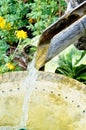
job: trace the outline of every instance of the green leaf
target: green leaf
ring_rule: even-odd
[[[78,80],[85,83],[86,77],[86,51],[82,51],[78,50],[73,46],[71,47],[70,47],[64,51],[63,52],[59,57],[58,59],[58,63],[57,63],[59,67],[57,67],[55,73],[59,73],[70,77]]]
[[[79,77],[75,78],[78,80],[85,80],[86,82],[86,72],[85,72],[81,74],[80,73]]]

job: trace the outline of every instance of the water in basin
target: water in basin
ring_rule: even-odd
[[[64,76],[51,73],[43,72],[38,72],[37,75],[38,75],[34,85],[34,80],[33,82],[33,88],[29,88],[28,91],[31,89],[30,94],[30,99],[28,95],[28,99],[24,100],[27,93],[27,87],[26,89],[23,83],[23,86],[19,85],[23,82],[21,81],[25,81],[25,76],[26,78],[27,74],[15,72],[14,73],[10,73],[0,76],[0,83],[1,81],[0,88],[0,130],[18,130],[22,128],[25,128],[25,124],[27,130],[85,130],[86,128],[86,85],[83,84],[75,80],[68,78]],[[28,106],[25,108],[22,112],[22,108],[24,108],[24,106]],[[25,105],[24,101],[26,101]]]

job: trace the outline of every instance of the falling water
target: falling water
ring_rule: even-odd
[[[27,77],[25,78],[23,86],[24,85],[26,88],[26,94],[24,98],[23,111],[22,109],[23,113],[21,119],[20,126],[21,128],[25,128],[26,127],[26,123],[29,117],[28,118],[29,105],[28,105],[32,92],[33,91],[35,82],[37,78],[38,72],[36,68],[34,67],[35,59],[36,58],[34,58],[31,63],[29,67],[29,73]]]

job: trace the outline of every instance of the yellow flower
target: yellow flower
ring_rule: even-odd
[[[16,37],[19,39],[24,39],[28,37],[27,34],[28,33],[22,30],[18,30],[20,31],[16,31]]]
[[[5,28],[5,22],[6,22],[4,18],[0,16],[0,28],[3,29]]]
[[[11,70],[14,70],[15,68],[15,66],[11,63],[10,62],[6,64],[6,67]]]

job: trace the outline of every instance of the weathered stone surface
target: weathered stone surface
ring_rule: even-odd
[[[51,73],[49,73],[39,72],[39,75],[34,87],[34,88],[29,104],[29,118],[27,122],[27,130],[85,130],[86,128],[86,85],[83,84],[75,80],[68,78],[64,76]],[[26,90],[25,86],[21,86],[21,84],[27,74],[27,72],[23,72],[17,73],[19,72],[13,72],[15,73],[10,73],[2,75],[0,75],[0,79],[2,78],[0,86],[0,122],[1,130],[3,130],[7,125],[8,130],[15,130],[17,129],[12,127],[19,126],[22,113],[23,100],[25,95]]]

